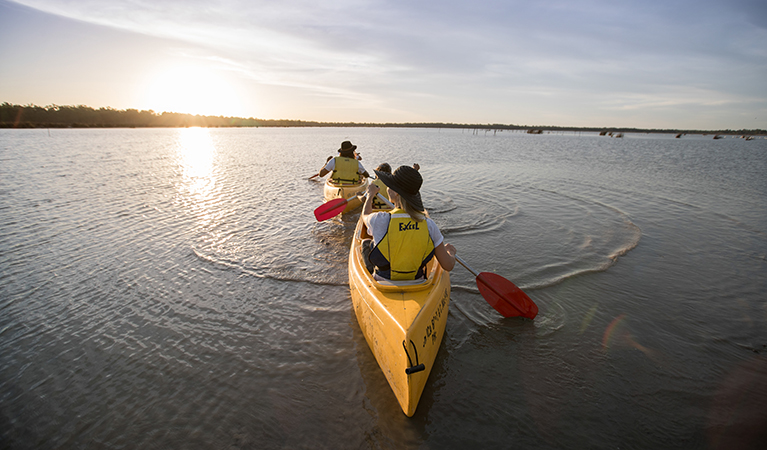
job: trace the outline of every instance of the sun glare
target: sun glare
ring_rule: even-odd
[[[178,184],[179,194],[178,200],[190,210],[196,217],[199,225],[206,228],[216,222],[216,217],[211,208],[211,202],[220,199],[220,195],[214,163],[216,156],[216,147],[207,128],[183,128],[178,130],[178,141],[177,150],[179,166],[183,175],[182,182]]]
[[[179,130],[178,150],[185,176],[190,179],[205,179],[209,178],[212,170],[213,160],[215,149],[208,130],[203,128],[189,128]]]
[[[233,84],[226,76],[215,70],[197,66],[180,66],[161,71],[152,77],[147,84],[144,102],[146,109],[151,109],[157,112],[173,112],[204,115],[243,116],[243,108]]]
[[[178,149],[179,162],[184,176],[184,184],[188,193],[198,197],[205,198],[209,195],[215,180],[213,173],[213,162],[216,151],[207,128],[185,128],[179,130]]]

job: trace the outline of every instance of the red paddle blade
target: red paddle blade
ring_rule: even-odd
[[[477,276],[476,280],[479,291],[488,303],[495,309],[505,317],[509,317],[522,316],[530,319],[534,319],[538,312],[538,307],[525,293],[510,281],[496,274],[488,272],[482,272]]]
[[[323,221],[333,217],[339,214],[343,211],[347,204],[349,200],[342,198],[336,198],[325,203],[320,206],[314,210],[314,215],[318,221]]]

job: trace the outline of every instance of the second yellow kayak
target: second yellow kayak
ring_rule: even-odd
[[[347,213],[359,208],[362,204],[362,198],[356,195],[360,193],[364,193],[369,183],[369,178],[364,178],[358,183],[335,183],[332,179],[328,178],[324,185],[324,198],[325,202],[338,198],[349,199],[342,213]]]

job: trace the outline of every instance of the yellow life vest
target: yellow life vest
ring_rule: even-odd
[[[339,156],[334,158],[335,160],[335,167],[331,177],[334,182],[339,183],[358,183],[360,179],[359,168],[359,164],[356,159]]]
[[[375,271],[381,277],[393,280],[413,280],[425,277],[425,266],[433,257],[435,248],[429,232],[426,220],[419,221],[413,220],[403,209],[394,209],[390,214],[388,229],[386,234],[372,250],[370,256],[370,260],[376,267]]]
[[[389,200],[388,192],[387,187],[380,178],[374,179],[373,183],[377,185],[380,189],[379,193],[385,198]],[[387,209],[390,207],[382,201],[376,196],[373,200],[373,209]]]

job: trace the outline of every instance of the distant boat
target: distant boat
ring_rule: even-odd
[[[618,138],[622,138],[624,136],[623,133],[617,133],[613,135],[613,137]]]
[[[684,133],[679,133],[674,137],[677,138],[681,138],[681,137],[683,134]]]
[[[716,135],[712,138],[715,139],[721,139],[724,138],[720,135]]]

